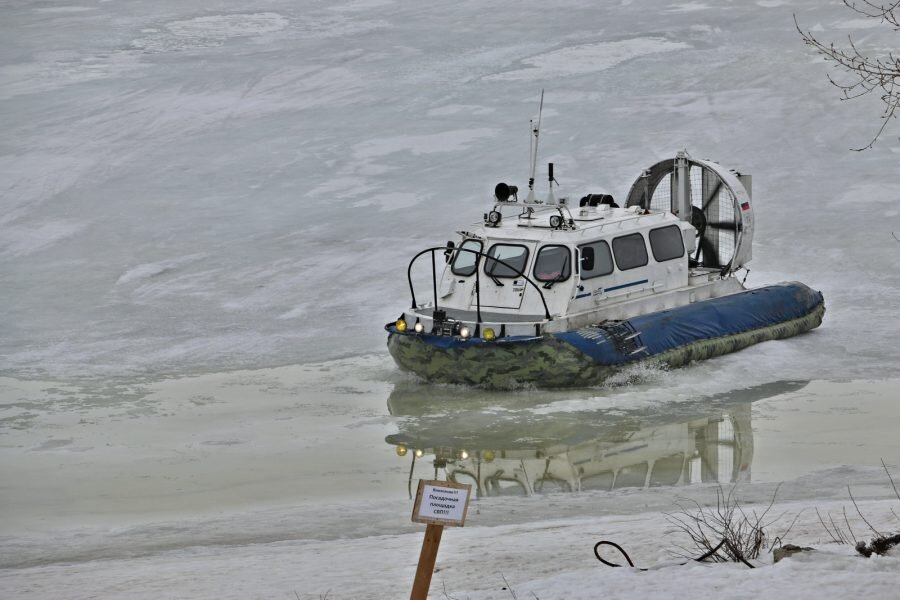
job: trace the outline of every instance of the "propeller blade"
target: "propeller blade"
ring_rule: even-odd
[[[714,245],[708,240],[710,239],[703,237],[700,241],[700,248],[702,251],[703,258],[702,263],[704,267],[719,267],[719,259],[717,251]]]
[[[691,218],[690,223],[697,230],[698,234],[702,236],[706,226],[706,218],[702,210],[696,206],[691,206]]]
[[[725,222],[707,222],[706,225],[708,228],[733,231],[738,231],[738,224],[734,222],[727,221]]]
[[[707,198],[703,201],[702,209],[705,211],[712,202],[712,201],[718,197],[719,189],[720,191],[723,182],[720,178],[717,183],[717,184]]]

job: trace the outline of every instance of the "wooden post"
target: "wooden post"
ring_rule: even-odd
[[[415,578],[410,598],[410,600],[426,600],[428,594],[444,526],[439,524],[427,524]]]
[[[427,524],[410,600],[426,600],[428,594],[444,526],[464,526],[472,485],[446,481],[428,480],[420,480],[413,509],[412,521]]]

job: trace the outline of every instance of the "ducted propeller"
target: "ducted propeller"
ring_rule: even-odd
[[[628,195],[627,206],[640,206],[647,210],[668,211],[691,223],[696,230],[698,239],[695,254],[690,258],[693,266],[720,269],[724,272],[734,271],[750,260],[753,225],[753,217],[748,189],[744,186],[741,176],[710,161],[694,159],[682,151],[675,159],[663,160],[643,172],[633,185]]]

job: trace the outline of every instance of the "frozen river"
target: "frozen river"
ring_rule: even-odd
[[[530,119],[546,89],[540,163],[554,161],[562,195],[606,191],[622,199],[640,171],[683,148],[753,176],[756,234],[748,286],[797,279],[824,293],[828,310],[823,339],[788,378],[879,377],[896,363],[896,298],[900,283],[900,244],[890,234],[900,229],[900,151],[893,131],[871,152],[853,153],[847,147],[866,144],[880,124],[878,102],[841,103],[826,78],[827,68],[801,44],[791,16],[841,37],[856,26],[845,10],[816,0],[700,3],[622,2],[613,8],[576,0],[550,11],[540,3],[506,2],[484,12],[475,2],[422,9],[386,0],[296,3],[288,0],[197,3],[169,0],[147,3],[97,2],[76,4],[8,2],[0,6],[0,209],[0,374],[28,377],[166,375],[288,365],[383,351],[382,326],[408,304],[404,273],[410,256],[480,219],[497,181],[526,185]],[[894,41],[868,26],[865,39],[873,48]]]
[[[436,474],[476,483],[479,495],[465,532],[483,555],[493,552],[491,527],[524,544],[538,529],[574,531],[599,521],[616,530],[671,509],[678,494],[714,501],[714,485],[738,482],[750,502],[767,502],[780,481],[779,498],[798,508],[842,500],[850,484],[864,505],[890,498],[881,464],[900,465],[900,320],[900,145],[890,127],[873,150],[856,154],[880,126],[877,98],[840,103],[822,62],[802,45],[792,20],[837,43],[849,33],[873,52],[897,46],[895,33],[858,18],[839,2],[760,0],[753,2],[514,2],[425,5],[379,0],[298,3],[290,0],[112,2],[51,0],[0,4],[0,525],[0,596],[6,597],[296,597],[392,597],[405,594],[421,533],[410,521],[409,481]],[[405,273],[409,257],[480,218],[496,181],[526,184],[528,128],[542,88],[546,90],[540,161],[553,161],[564,193],[609,192],[621,198],[642,169],[682,148],[752,174],[757,229],[748,287],[796,279],[824,292],[825,323],[812,333],[671,371],[635,368],[605,386],[582,391],[496,393],[424,386],[399,373],[386,353],[383,326],[407,305]],[[477,558],[451,546],[444,556],[474,568],[455,579],[456,589],[483,590]],[[494,559],[511,573],[538,557],[508,547]],[[368,590],[359,574],[387,573],[385,587]],[[539,539],[564,554],[563,542]],[[799,529],[815,541],[817,525]]]

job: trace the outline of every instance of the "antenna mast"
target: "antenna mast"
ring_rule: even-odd
[[[533,118],[530,122],[533,138],[530,145],[531,161],[531,168],[529,182],[529,192],[525,202],[535,202],[534,189],[534,185],[538,147],[540,127],[541,127],[542,111],[544,95],[544,89],[542,89],[539,110],[537,126],[535,127]]]

